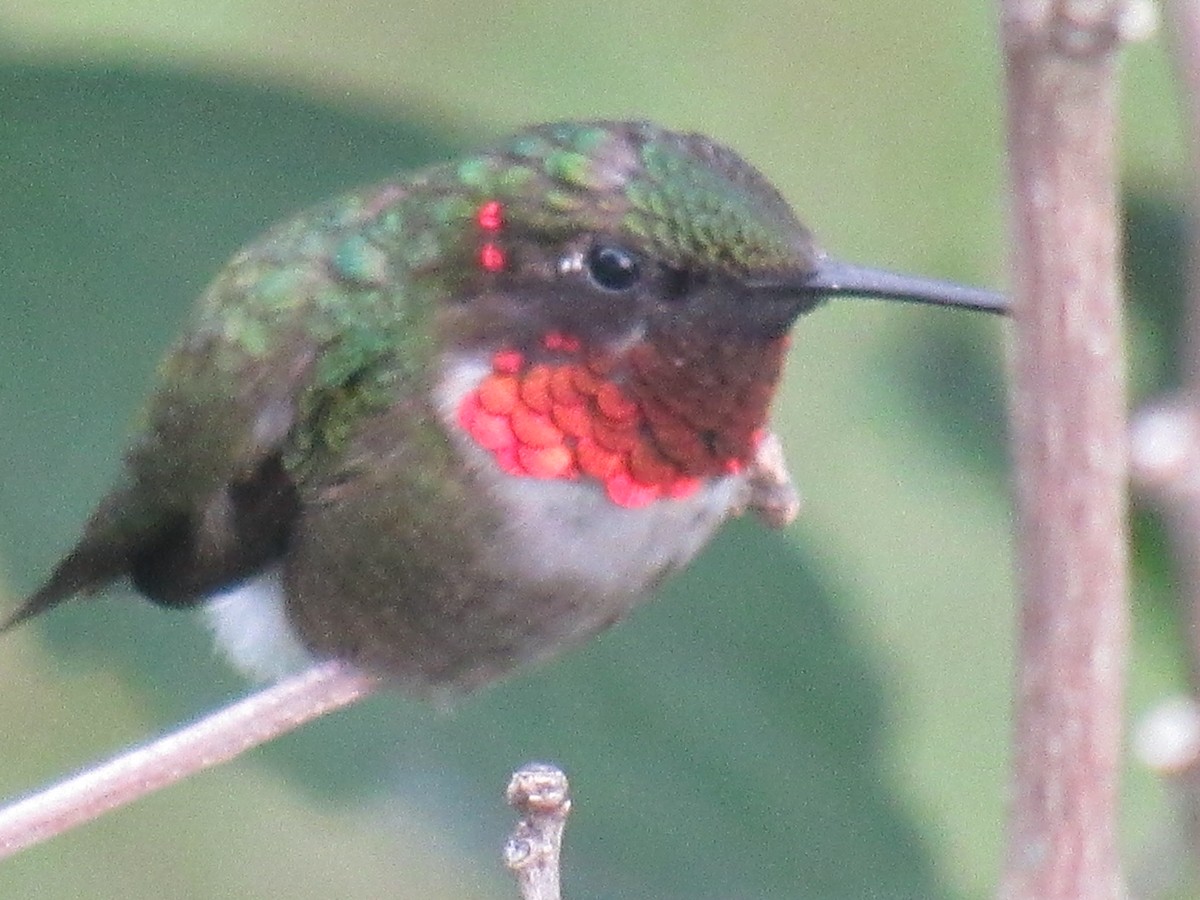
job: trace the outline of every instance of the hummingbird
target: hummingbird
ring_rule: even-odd
[[[163,607],[205,607],[234,661],[269,677],[314,658],[341,658],[419,694],[471,690],[569,647],[615,623],[696,555],[726,519],[750,510],[772,527],[791,522],[800,505],[769,417],[795,321],[830,297],[857,296],[1006,312],[1005,299],[989,291],[850,265],[826,256],[777,190],[735,152],[706,137],[641,122],[592,121],[536,125],[473,155],[338,197],[277,226],[236,254],[198,300],[187,328],[165,357],[115,487],[98,503],[79,539],[46,580],[0,628],[7,629],[66,600],[124,582]]]

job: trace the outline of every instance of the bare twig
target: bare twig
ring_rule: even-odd
[[[1159,419],[1168,411],[1177,418],[1177,427],[1185,429],[1188,442],[1186,465],[1153,485],[1168,514],[1177,562],[1181,570],[1181,600],[1189,621],[1192,688],[1200,692],[1200,574],[1200,466],[1196,465],[1200,452],[1194,427],[1200,403],[1200,229],[1195,225],[1200,212],[1200,129],[1200,3],[1195,0],[1175,0],[1166,4],[1172,48],[1181,96],[1181,104],[1193,181],[1189,216],[1191,223],[1188,254],[1186,320],[1180,350],[1185,378],[1181,395],[1163,403],[1156,409]]]
[[[1190,224],[1184,329],[1178,348],[1185,380],[1178,391],[1138,412],[1131,434],[1131,456],[1134,478],[1142,491],[1155,501],[1164,515],[1176,565],[1182,637],[1187,648],[1192,696],[1200,695],[1200,224],[1200,1],[1172,0],[1165,5],[1180,97],[1192,182],[1188,208]],[[1194,885],[1200,853],[1200,742],[1193,740],[1183,746],[1191,753],[1172,754],[1174,731],[1157,725],[1187,721],[1180,710],[1189,708],[1196,717],[1194,698],[1189,706],[1170,703],[1153,713],[1142,733],[1142,760],[1163,777],[1175,814],[1171,825],[1179,834],[1166,834],[1153,845],[1135,874],[1150,887],[1143,892],[1175,890],[1189,878]],[[1178,755],[1173,765],[1163,765],[1161,759]],[[1174,876],[1174,880],[1153,876],[1165,870]]]
[[[1200,704],[1190,697],[1175,697],[1162,702],[1140,722],[1134,734],[1134,751],[1140,762],[1163,780],[1166,803],[1165,815],[1157,817],[1148,834],[1141,836],[1139,851],[1130,868],[1129,880],[1131,896],[1146,900],[1161,897],[1178,897],[1194,895],[1195,837],[1200,826],[1200,780],[1196,777],[1200,768]],[[1194,889],[1188,894],[1189,882]]]
[[[563,772],[553,765],[531,762],[514,772],[507,789],[507,800],[520,814],[521,818],[504,848],[504,860],[509,869],[515,873],[523,900],[560,900],[560,860],[562,835],[571,805],[568,782]]]
[[[1196,0],[1169,0],[1164,7],[1170,26],[1166,32],[1170,40],[1177,78],[1180,86],[1180,102],[1186,134],[1189,164],[1186,168],[1192,177],[1192,197],[1189,212],[1192,223],[1190,238],[1187,289],[1188,295],[1185,343],[1181,347],[1187,388],[1193,405],[1200,399],[1200,229],[1195,226],[1200,213],[1200,154],[1200,2]],[[1200,600],[1200,585],[1195,585],[1196,597]]]
[[[1169,537],[1177,577],[1179,613],[1183,642],[1188,649],[1189,677],[1193,693],[1200,693],[1200,404],[1200,380],[1189,378],[1189,382],[1180,390],[1138,410],[1130,429],[1131,474],[1142,496],[1151,499],[1163,515]],[[1189,312],[1189,317],[1200,320],[1200,307]],[[1200,321],[1191,326],[1200,333]],[[1200,364],[1191,359],[1190,364],[1200,369]],[[1200,283],[1194,290],[1200,292]]]
[[[126,752],[0,810],[0,859],[61,833],[206,768],[217,765],[327,713],[353,703],[370,694],[379,682],[340,662],[327,662],[295,675],[145,745]]]
[[[1094,0],[1009,0],[1000,7],[1007,90],[1007,122],[1012,185],[1012,263],[1015,325],[1012,406],[1018,512],[1017,544],[1021,593],[1014,777],[1002,898],[1116,898],[1122,894],[1115,825],[1128,617],[1126,587],[1124,371],[1119,296],[1115,153],[1116,51],[1122,39],[1123,3]]]

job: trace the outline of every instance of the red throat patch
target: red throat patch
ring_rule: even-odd
[[[672,364],[646,343],[630,350],[623,360],[624,376],[620,382],[613,378],[617,360],[609,354],[582,354],[577,338],[552,332],[541,341],[545,350],[575,357],[560,361],[532,362],[515,349],[494,353],[491,372],[461,403],[457,415],[463,429],[510,474],[547,479],[595,478],[615,504],[636,509],[661,499],[686,497],[696,492],[705,478],[738,472],[752,457],[761,437],[780,362],[768,366],[770,377],[725,381],[720,392],[728,401],[714,405],[712,387],[698,386],[682,394],[660,378]],[[770,356],[782,358],[783,342]]]

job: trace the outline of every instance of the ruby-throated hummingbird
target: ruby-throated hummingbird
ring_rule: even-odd
[[[242,663],[271,671],[293,666],[302,655],[343,658],[420,692],[472,688],[575,643],[614,622],[696,554],[726,518],[750,508],[774,526],[791,520],[798,504],[768,420],[794,321],[830,295],[861,295],[1003,312],[1004,298],[988,292],[846,265],[826,257],[777,191],[738,155],[709,139],[640,123],[592,122],[536,126],[474,156],[342,196],[278,226],[235,256],[200,299],[187,331],[167,356],[120,481],[95,510],[77,544],[4,627],[125,578],[151,600],[171,607],[212,606],[219,635]]]

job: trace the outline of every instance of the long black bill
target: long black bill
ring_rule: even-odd
[[[939,280],[901,274],[850,264],[823,257],[815,271],[794,282],[778,285],[779,289],[802,294],[814,294],[820,297],[852,296],[894,300],[971,309],[1005,315],[1009,309],[1007,298],[999,293]]]

